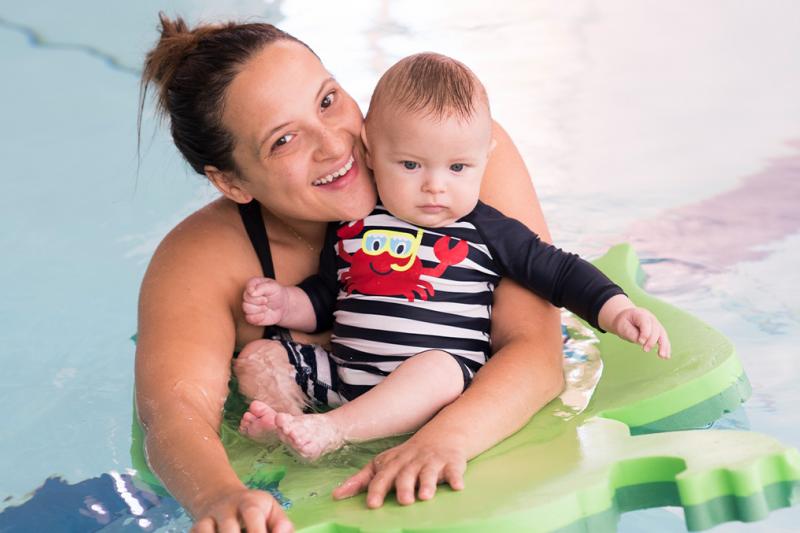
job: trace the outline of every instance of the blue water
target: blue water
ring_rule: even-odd
[[[135,318],[138,286],[154,246],[177,221],[215,196],[212,190],[178,158],[165,131],[156,127],[150,108],[145,116],[142,158],[135,153],[138,73],[144,53],[155,40],[156,12],[181,13],[193,21],[231,17],[267,19],[307,41],[364,108],[379,73],[402,55],[427,49],[450,54],[469,64],[486,83],[496,119],[513,135],[531,171],[555,240],[563,246],[592,257],[619,241],[632,241],[645,260],[650,292],[703,318],[734,341],[754,389],[753,397],[737,412],[718,423],[719,427],[753,429],[800,447],[800,381],[800,209],[800,4],[789,0],[758,3],[746,0],[574,2],[537,1],[492,5],[472,0],[438,2],[191,1],[112,3],[87,1],[0,3],[0,107],[2,179],[0,251],[0,347],[3,364],[0,387],[0,531],[186,529],[188,521],[174,501],[137,490],[128,478]],[[680,510],[656,509],[623,516],[620,531],[686,531]],[[724,524],[714,531],[796,531],[800,510],[793,507],[752,525]]]

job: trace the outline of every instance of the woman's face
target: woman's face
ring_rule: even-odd
[[[269,45],[250,59],[228,87],[222,120],[225,127],[233,134],[235,141],[233,156],[243,179],[237,184],[275,214],[294,221],[318,221],[351,220],[362,218],[375,206],[376,194],[364,161],[360,140],[360,132],[363,119],[357,104],[336,82],[314,54],[301,44],[283,40]]]

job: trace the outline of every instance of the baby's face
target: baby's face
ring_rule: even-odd
[[[477,203],[482,179],[493,144],[491,132],[492,125],[488,109],[477,109],[469,122],[465,123],[454,117],[437,120],[419,113],[380,113],[366,125],[367,163],[373,171],[382,204],[396,217],[419,226],[440,227],[451,223],[472,211]]]

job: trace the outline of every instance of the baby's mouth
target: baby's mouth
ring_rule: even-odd
[[[425,213],[434,214],[439,213],[446,210],[448,208],[444,205],[440,204],[425,204],[418,207]]]
[[[318,186],[325,185],[331,183],[335,181],[349,172],[352,167],[354,163],[354,158],[352,154],[345,165],[336,171],[333,172],[322,178],[315,180],[311,185]]]

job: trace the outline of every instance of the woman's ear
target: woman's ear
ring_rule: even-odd
[[[211,183],[227,198],[239,204],[247,204],[254,198],[247,191],[240,186],[241,181],[232,171],[221,171],[215,167],[207,164],[204,168],[205,174]]]
[[[371,160],[366,129],[366,124],[362,124],[361,132],[360,134],[362,142],[364,148],[366,164],[369,169],[372,169],[373,167]]]

